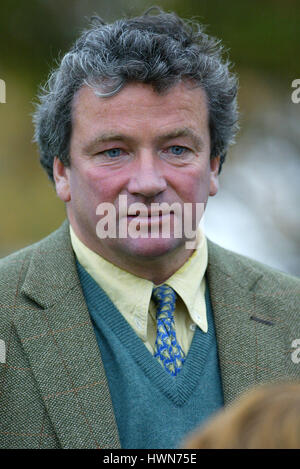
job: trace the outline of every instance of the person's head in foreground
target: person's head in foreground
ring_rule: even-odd
[[[300,449],[300,382],[292,382],[273,385],[266,385],[254,388],[245,393],[230,406],[220,411],[198,430],[194,432],[186,439],[183,445],[185,448],[214,449]]]

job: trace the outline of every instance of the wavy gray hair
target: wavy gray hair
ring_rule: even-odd
[[[223,48],[218,40],[204,33],[203,26],[193,21],[180,19],[175,13],[166,13],[159,9],[158,14],[153,14],[149,11],[139,17],[118,20],[111,24],[106,24],[98,17],[93,17],[89,29],[85,30],[62,60],[58,68],[52,72],[46,86],[42,88],[33,118],[35,129],[34,139],[38,144],[40,152],[40,161],[53,182],[53,160],[57,155],[66,167],[70,165],[69,147],[72,125],[71,113],[74,95],[85,84],[93,87],[97,95],[110,96],[116,93],[129,82],[140,82],[152,85],[157,92],[161,93],[168,90],[182,79],[191,79],[206,92],[208,103],[211,146],[211,157],[220,156],[222,166],[229,145],[234,142],[235,133],[238,129],[237,94],[237,78],[230,70],[230,63],[222,58]]]

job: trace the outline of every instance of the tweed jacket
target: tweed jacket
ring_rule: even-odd
[[[100,353],[77,273],[74,255],[71,245],[68,226],[66,221],[58,230],[43,240],[5,258],[0,261],[0,448],[120,448],[120,443],[109,390]],[[293,342],[300,337],[300,280],[275,271],[259,263],[223,249],[209,241],[207,276],[214,316],[225,405],[229,403],[246,389],[259,383],[288,379],[300,379],[300,364],[293,358]]]

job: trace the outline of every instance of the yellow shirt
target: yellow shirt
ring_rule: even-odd
[[[70,231],[72,247],[79,262],[83,267],[105,292],[149,350],[153,355],[156,337],[156,308],[151,296],[154,285],[151,281],[138,277],[116,266],[91,250],[81,242],[70,225]],[[207,242],[204,233],[199,229],[197,249],[181,268],[172,275],[165,283],[172,287],[177,294],[176,308],[174,314],[176,334],[177,339],[185,354],[187,354],[197,325],[203,332],[207,332],[208,327],[207,323],[205,297],[205,279],[204,275],[207,267]]]

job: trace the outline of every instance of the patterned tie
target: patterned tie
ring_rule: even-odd
[[[174,318],[174,314],[176,298],[176,293],[172,288],[165,284],[164,285],[154,288],[152,295],[154,300],[157,305],[157,312],[156,316],[157,320],[157,336],[155,344],[155,350],[154,357],[156,357],[168,373],[175,377],[179,372],[185,360],[185,355],[177,341],[176,336]]]

